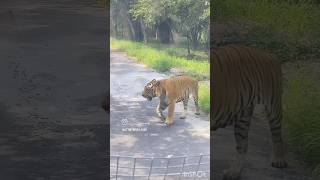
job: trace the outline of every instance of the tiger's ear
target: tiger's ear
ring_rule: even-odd
[[[153,83],[157,82],[156,81],[156,79],[154,79],[150,82]]]

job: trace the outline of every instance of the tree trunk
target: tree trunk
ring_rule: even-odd
[[[167,44],[171,43],[170,39],[172,38],[170,37],[172,32],[168,20],[165,20],[163,21],[158,24],[158,28],[159,36],[161,42]]]
[[[143,20],[140,18],[140,24],[143,36],[143,42],[146,43],[148,42],[148,36],[147,38],[146,28],[145,28]]]
[[[191,33],[191,43],[193,48],[196,49],[199,47],[199,33],[196,31],[195,31]]]
[[[114,19],[114,27],[115,33],[115,37],[118,37],[118,21],[116,16]]]
[[[190,38],[191,37],[187,36],[187,43],[188,55],[186,56],[190,57],[191,56],[190,47]]]

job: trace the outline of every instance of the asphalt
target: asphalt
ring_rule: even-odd
[[[0,180],[71,179],[107,179],[107,154],[108,148],[106,144],[108,124],[107,115],[100,107],[100,103],[107,86],[107,56],[106,52],[107,34],[107,10],[101,7],[93,0],[32,0],[28,1],[20,0],[11,1],[7,0],[1,0],[0,5],[0,80],[1,84],[0,95]]]

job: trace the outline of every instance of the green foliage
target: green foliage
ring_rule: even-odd
[[[176,16],[178,17],[177,22],[179,24],[178,29],[183,33],[187,35],[189,35],[194,31],[201,28],[208,27],[209,23],[210,13],[210,6],[209,1],[205,0],[200,0],[196,2],[195,4],[193,0],[177,0],[177,3],[175,11]]]
[[[170,71],[171,67],[172,69],[173,64],[169,61],[165,59],[158,59],[160,60],[156,60],[152,65],[152,68],[160,72],[163,72]]]
[[[156,29],[160,22],[165,21],[170,22],[170,27],[174,27],[175,31],[187,37],[192,39],[194,43],[194,48],[199,43],[203,45],[209,42],[209,28],[210,8],[210,4],[209,0],[199,0],[195,2],[194,0],[138,0],[131,6],[130,10],[130,14],[136,19],[141,18],[148,27],[152,29]]]
[[[198,91],[199,99],[199,106],[205,113],[209,113],[210,111],[210,88],[209,84],[199,84],[199,93]]]
[[[315,168],[315,174],[319,170],[320,164],[320,110],[320,87],[315,83],[317,83],[312,74],[307,72],[306,70],[300,70],[290,75],[288,80],[285,85],[284,98],[284,119],[285,127],[287,131],[287,135],[290,143],[293,149],[305,158],[306,161],[310,163],[313,168]]]
[[[152,26],[153,26],[159,21],[166,18],[171,17],[173,16],[174,8],[176,1],[174,0],[139,0],[134,4],[133,4],[130,10],[130,12],[133,16],[135,18],[141,17],[147,25]]]
[[[287,1],[248,0],[219,0],[214,4],[216,7],[216,16],[229,17],[236,17],[241,19],[250,21],[266,28],[271,31],[282,32],[286,33],[289,36],[296,37],[300,37],[319,35],[319,31],[320,23],[319,21],[320,17],[319,6],[313,4],[307,3],[298,3],[294,4]]]
[[[237,22],[231,26],[236,27],[235,31],[239,33],[241,31],[247,32],[246,36],[228,34],[229,41],[237,40],[241,42],[245,42],[249,44],[272,50],[273,51],[282,58],[286,60],[307,58],[305,56],[313,56],[320,53],[319,52],[318,48],[320,44],[320,17],[319,4],[312,3],[312,1],[298,0],[225,0],[213,1],[214,13],[214,17],[216,21]],[[241,29],[243,25],[247,26],[243,29]]]
[[[110,44],[111,48],[119,49],[126,52],[129,55],[136,58],[139,61],[145,64],[151,68],[154,68],[159,71],[166,70],[173,67],[180,68],[187,72],[190,75],[198,79],[198,80],[209,79],[210,70],[210,66],[208,62],[201,61],[195,60],[187,60],[186,58],[174,56],[169,54],[165,49],[158,49],[151,46],[147,44],[125,40],[120,40],[111,38]]]
[[[157,42],[151,43],[149,42],[147,45],[153,48],[163,51],[165,51],[168,55],[173,56],[184,58],[188,58],[187,57],[188,54],[186,45],[181,43],[177,44],[169,45],[165,45]],[[209,61],[209,53],[204,51],[197,50],[193,50],[192,53],[194,57],[193,59],[195,60],[204,61]]]
[[[193,0],[177,0],[176,10],[175,15],[178,17],[176,23],[176,30],[186,36],[189,40],[191,40],[194,47],[196,47],[198,42],[204,44],[205,42],[209,42],[209,35],[210,13],[210,5],[209,1],[205,0],[199,0],[195,4]]]

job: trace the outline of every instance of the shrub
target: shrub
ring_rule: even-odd
[[[152,68],[156,70],[156,71],[163,72],[169,71],[173,66],[172,63],[171,64],[168,60],[164,59],[160,59],[153,62],[155,63],[152,64]]]
[[[307,72],[306,70],[300,70],[290,75],[288,80],[285,84],[284,99],[283,97],[284,105],[284,124],[286,129],[289,142],[292,148],[301,155],[314,169],[316,174],[317,168],[319,172],[320,162],[320,87],[315,83],[319,83],[314,79],[312,74]]]

